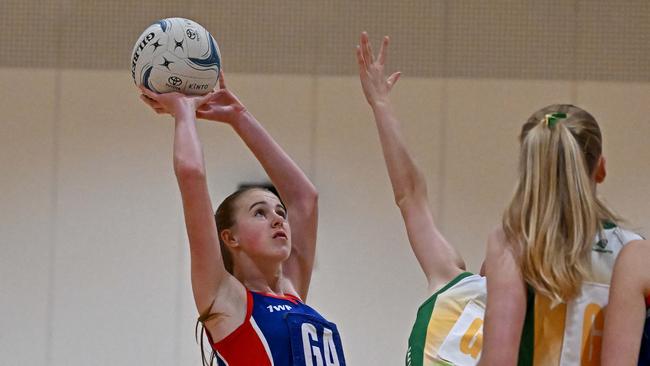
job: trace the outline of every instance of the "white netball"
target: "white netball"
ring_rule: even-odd
[[[131,59],[131,70],[133,79],[136,85],[143,85],[147,88],[158,93],[179,92],[190,95],[203,95],[213,90],[217,83],[221,66],[221,57],[217,43],[208,31],[199,24],[191,20],[180,18],[166,18],[158,21],[147,28],[138,39],[134,45]]]

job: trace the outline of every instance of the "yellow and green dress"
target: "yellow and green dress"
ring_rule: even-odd
[[[536,294],[532,288],[528,288],[527,309],[519,353],[519,366],[556,366],[577,365],[581,366],[600,365],[605,308],[608,301],[609,287],[614,263],[619,252],[630,241],[643,239],[638,235],[608,223],[594,241],[591,253],[591,274],[583,283],[580,294],[568,303],[554,303],[547,297]]]
[[[579,296],[567,303],[554,304],[547,297],[536,295],[532,288],[528,288],[527,309],[519,353],[519,366],[559,366],[578,365],[582,366],[599,365],[604,321],[604,311],[608,301],[609,285],[615,260],[623,246],[633,240],[642,240],[641,236],[606,222],[602,232],[594,239],[591,255],[591,274],[583,284]],[[484,313],[486,298],[486,282],[484,277],[465,272],[455,278],[435,293],[420,306],[409,340],[405,366],[472,366],[477,364],[481,354]]]
[[[423,303],[418,310],[415,323],[409,338],[406,360],[406,366],[463,365],[476,365],[480,357],[482,345],[483,322],[486,302],[486,282],[484,277],[466,272],[459,275],[436,292]]]

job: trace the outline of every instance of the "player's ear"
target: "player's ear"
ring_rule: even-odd
[[[607,174],[606,171],[606,162],[605,157],[601,155],[597,163],[596,170],[595,168],[594,174],[594,178],[595,182],[599,184],[603,182],[605,179]]]
[[[224,229],[219,234],[221,239],[228,247],[233,248],[239,246],[239,242],[237,237],[233,231],[234,230],[228,229]]]

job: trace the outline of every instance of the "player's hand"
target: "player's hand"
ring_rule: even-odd
[[[141,94],[140,99],[152,108],[157,114],[169,114],[176,117],[179,113],[187,113],[194,114],[198,107],[207,102],[212,96],[214,92],[201,96],[189,96],[181,93],[175,92],[159,94],[148,89],[143,86],[140,86]]]
[[[219,88],[210,94],[210,98],[197,109],[196,116],[199,118],[231,124],[235,122],[246,112],[246,108],[239,100],[226,86],[223,70],[220,71],[219,84]]]
[[[357,46],[356,54],[359,68],[359,73],[363,91],[368,103],[373,107],[380,103],[388,102],[388,96],[392,88],[399,79],[401,72],[396,72],[386,78],[384,72],[384,68],[389,40],[388,36],[384,37],[376,60],[374,59],[367,32],[362,32],[360,39],[360,45]]]

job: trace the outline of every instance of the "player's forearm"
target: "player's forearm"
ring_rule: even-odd
[[[175,173],[180,184],[185,179],[189,177],[205,177],[205,166],[203,156],[202,147],[196,129],[194,116],[188,113],[180,113],[176,117],[173,150],[173,161]]]
[[[400,122],[396,117],[390,102],[384,103],[377,103],[373,105],[373,110],[385,161],[392,186],[396,203],[400,205],[406,201],[413,199],[427,199],[427,191],[425,179],[422,173],[408,152],[401,130]]]
[[[256,119],[250,113],[244,112],[236,122],[232,123],[234,129],[258,160],[279,192],[282,198],[288,206],[297,203],[305,203],[314,207],[317,196],[316,189],[304,173],[282,148],[273,139],[270,135]]]

